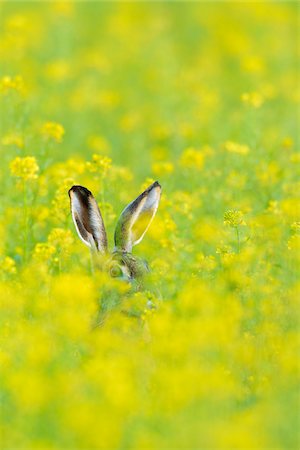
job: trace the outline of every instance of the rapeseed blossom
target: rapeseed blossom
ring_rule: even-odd
[[[1,144],[5,146],[15,145],[21,149],[24,147],[24,141],[22,137],[20,135],[11,133],[4,136],[1,140]]]
[[[7,94],[11,91],[14,90],[19,93],[22,93],[24,90],[24,82],[22,77],[18,75],[16,76],[10,76],[6,75],[0,79],[0,92]]]
[[[55,141],[59,143],[62,142],[63,137],[65,133],[65,131],[62,125],[58,123],[52,122],[47,122],[45,123],[44,123],[41,129],[41,132],[43,136],[47,139]]]
[[[89,171],[93,173],[97,173],[103,176],[105,176],[110,169],[111,167],[112,161],[109,157],[96,154],[93,154],[91,163],[87,161],[86,166]]]
[[[172,163],[167,161],[165,162],[156,162],[152,164],[152,170],[155,175],[159,177],[160,176],[162,176],[166,174],[170,174],[174,171],[174,167]]]
[[[92,135],[88,137],[87,143],[90,148],[94,151],[98,152],[102,154],[105,154],[110,152],[110,145],[106,138],[104,136],[96,135]]]
[[[229,152],[231,153],[235,153],[243,155],[247,155],[248,154],[250,150],[248,146],[243,144],[241,144],[231,141],[226,141],[224,145],[225,149]]]
[[[25,181],[36,179],[38,176],[37,174],[39,170],[39,166],[38,165],[35,157],[31,156],[28,156],[23,158],[19,157],[16,157],[10,164],[10,170],[12,175]]]
[[[254,107],[254,108],[258,108],[261,107],[264,101],[264,99],[262,95],[260,93],[256,92],[252,92],[250,93],[246,93],[242,94],[241,99],[244,103]]]
[[[181,156],[180,160],[180,164],[182,167],[191,168],[195,168],[200,170],[202,169],[204,164],[205,158],[204,152],[198,149],[192,148],[194,147],[189,147],[184,150]]]
[[[229,210],[224,213],[224,224],[228,225],[232,227],[236,227],[242,225],[246,225],[245,221],[243,217],[243,213],[241,211],[235,210]]]
[[[48,260],[55,254],[56,250],[54,246],[47,243],[37,243],[34,249],[33,256],[35,258],[43,260]]]
[[[8,274],[13,275],[17,273],[17,270],[15,261],[10,257],[6,256],[1,262],[0,260],[0,269],[4,274]]]

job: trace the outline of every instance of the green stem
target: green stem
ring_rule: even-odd
[[[237,242],[237,253],[240,253],[240,238],[239,229],[237,225],[236,227],[235,230],[236,228]]]
[[[104,178],[102,175],[101,180],[101,195],[102,209],[101,213],[103,218],[104,223],[105,221],[105,203],[104,186]]]
[[[59,248],[58,255],[58,270],[60,276],[62,272],[61,257],[61,251]]]
[[[94,258],[93,249],[90,248],[90,268],[92,276],[93,276],[95,272],[94,265]]]
[[[28,205],[28,195],[27,184],[25,180],[23,182],[23,195],[24,215],[24,262],[26,263],[28,259],[28,248],[29,228]]]

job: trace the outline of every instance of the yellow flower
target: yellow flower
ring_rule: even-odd
[[[300,199],[298,198],[285,198],[287,199],[283,199],[280,203],[280,207],[286,219],[288,219],[291,221],[295,221],[299,218],[300,204]]]
[[[200,270],[205,271],[210,271],[214,270],[217,264],[214,256],[206,256],[202,253],[200,253],[196,255],[197,262],[197,266]]]
[[[135,112],[130,112],[132,113],[128,113],[121,118],[120,123],[120,128],[123,130],[121,131],[129,132],[135,129],[138,125],[140,121],[140,116],[139,114]]]
[[[157,162],[152,164],[152,170],[154,174],[158,176],[171,174],[174,170],[174,166],[171,162],[167,162],[167,161],[165,162]]]
[[[221,243],[221,245],[220,246],[216,248],[216,253],[222,255],[227,255],[232,254],[232,248],[229,246],[225,244]]]
[[[88,162],[87,161],[86,166],[89,171],[93,173],[98,173],[102,175],[103,176],[105,176],[110,169],[112,164],[112,160],[109,157],[96,154],[93,154],[92,158],[92,162]]]
[[[294,233],[300,234],[300,221],[296,221],[291,224],[291,229],[292,229]]]
[[[74,178],[66,178],[61,181],[52,201],[52,205],[54,214],[58,221],[62,222],[66,220],[68,216],[70,209],[70,203],[69,198],[67,194],[68,190],[70,189],[72,185],[76,184]]]
[[[100,92],[99,93],[99,94],[95,100],[95,103],[98,107],[108,109],[112,109],[116,107],[119,104],[120,100],[118,93],[114,91],[108,90],[104,90]]]
[[[275,161],[271,161],[268,163],[262,163],[257,167],[256,171],[256,175],[261,184],[266,186],[277,183],[280,177],[281,168],[279,164]]]
[[[64,1],[57,1],[52,3],[54,4],[51,4],[51,8],[53,8],[55,15],[56,13],[58,17],[61,16],[69,17],[72,15],[74,8],[74,6],[72,2],[66,1],[62,0]]]
[[[242,102],[255,108],[259,108],[264,102],[264,98],[260,93],[256,92],[252,92],[250,93],[246,93],[242,94],[241,98]]]
[[[1,262],[0,265],[0,269],[3,273],[7,274],[12,275],[16,274],[17,270],[15,260],[10,257],[6,256]]]
[[[244,221],[243,214],[241,211],[235,210],[229,210],[224,213],[224,224],[232,227],[236,227],[240,225],[246,225],[246,222]]]
[[[129,182],[130,181],[133,179],[133,175],[131,171],[127,167],[117,166],[115,166],[115,165],[111,167],[110,172],[110,179],[118,181],[118,182],[123,181]]]
[[[226,179],[226,184],[231,187],[235,189],[241,189],[245,186],[247,179],[245,175],[237,171],[231,171]]]
[[[46,75],[49,78],[56,81],[62,81],[66,80],[70,77],[71,71],[70,65],[68,61],[62,60],[56,60],[47,64],[45,69]]]
[[[289,149],[293,147],[294,146],[294,142],[292,138],[290,136],[286,136],[282,141],[282,146],[287,149]]]
[[[281,212],[278,201],[272,200],[270,200],[268,206],[267,211],[273,214],[277,215],[281,213]]]
[[[47,243],[37,243],[35,246],[33,254],[33,257],[37,259],[42,261],[46,261],[50,259],[55,253],[56,250],[54,246]]]
[[[252,56],[246,56],[242,61],[242,68],[246,71],[252,73],[261,73],[264,69],[264,62],[261,58]]]
[[[160,246],[164,249],[166,249],[172,252],[174,252],[176,249],[173,243],[170,239],[166,238],[164,238],[159,241]]]
[[[175,191],[173,195],[170,199],[172,203],[172,209],[185,217],[189,219],[193,219],[195,209],[198,208],[201,203],[200,196],[198,195],[192,195],[191,193],[182,191]]]
[[[24,147],[24,141],[22,137],[20,135],[11,133],[13,134],[8,134],[4,136],[1,140],[2,145],[6,146],[13,145],[14,145],[21,149],[22,148]]]
[[[184,122],[179,124],[178,130],[180,134],[181,135],[187,138],[190,138],[194,136],[195,134],[195,130],[194,126],[189,123],[184,123]]]
[[[298,153],[292,153],[290,157],[290,161],[293,163],[300,163],[300,152]]]
[[[67,251],[70,248],[74,241],[73,238],[71,231],[60,228],[54,228],[50,233],[48,237],[48,243],[53,246],[61,250]]]
[[[51,386],[42,375],[41,371],[31,371],[23,367],[23,371],[15,371],[9,380],[11,391],[15,397],[15,403],[18,409],[21,408],[25,411],[29,411],[32,412],[40,410],[42,406],[44,406],[51,397]]]
[[[204,153],[198,149],[196,149],[193,147],[189,147],[184,150],[180,158],[179,162],[182,167],[189,168],[195,168],[199,170],[203,168],[205,157]]]
[[[10,170],[12,175],[22,179],[25,181],[35,179],[37,178],[37,172],[39,171],[39,167],[35,158],[35,157],[28,156],[23,158],[19,157],[16,157],[10,164]]]
[[[163,140],[169,137],[171,133],[171,129],[170,128],[165,122],[165,124],[161,124],[160,122],[160,124],[153,127],[151,131],[152,135],[157,139],[159,140]]]
[[[110,149],[110,145],[108,141],[102,136],[98,135],[92,135],[88,137],[87,144],[93,151],[95,151],[103,153],[109,153]]]
[[[44,123],[41,129],[42,134],[46,139],[53,140],[59,143],[62,142],[62,139],[65,133],[65,131],[62,125],[54,122],[47,122],[45,123]]]
[[[298,252],[300,251],[300,235],[296,235],[295,233],[288,241],[288,243],[287,245],[289,250],[294,250]]]
[[[161,146],[157,146],[151,149],[151,154],[154,160],[159,161],[163,161],[167,159],[168,157],[168,149],[165,147]]]
[[[5,76],[0,79],[0,92],[2,92],[6,94],[10,91],[14,90],[20,93],[24,92],[24,84],[23,80],[21,76],[15,76],[13,77],[9,76]]]
[[[244,155],[248,154],[250,150],[248,146],[243,144],[241,144],[231,141],[226,141],[224,145],[225,149],[229,152],[231,153],[235,153],[239,154]]]

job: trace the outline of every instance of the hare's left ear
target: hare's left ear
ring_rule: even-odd
[[[103,253],[107,251],[107,237],[102,217],[95,199],[90,191],[83,186],[75,185],[69,191],[72,217],[78,234],[81,240],[88,246],[93,249]]]
[[[144,236],[157,210],[160,198],[161,190],[160,184],[156,181],[150,186],[139,196],[124,209],[117,223],[114,236],[115,244],[115,250],[126,252],[132,252],[132,247],[140,242]]]

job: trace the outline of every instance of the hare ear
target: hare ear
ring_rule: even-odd
[[[157,210],[160,198],[161,190],[160,184],[156,181],[150,186],[139,196],[124,209],[117,223],[114,236],[115,244],[115,249],[124,252],[131,252],[133,246],[137,244],[141,241],[149,226]]]
[[[70,199],[71,211],[73,220],[78,234],[80,238],[85,244],[91,248],[101,252],[107,252],[107,237],[102,217],[97,204],[91,192],[84,187],[75,185],[68,192]]]

